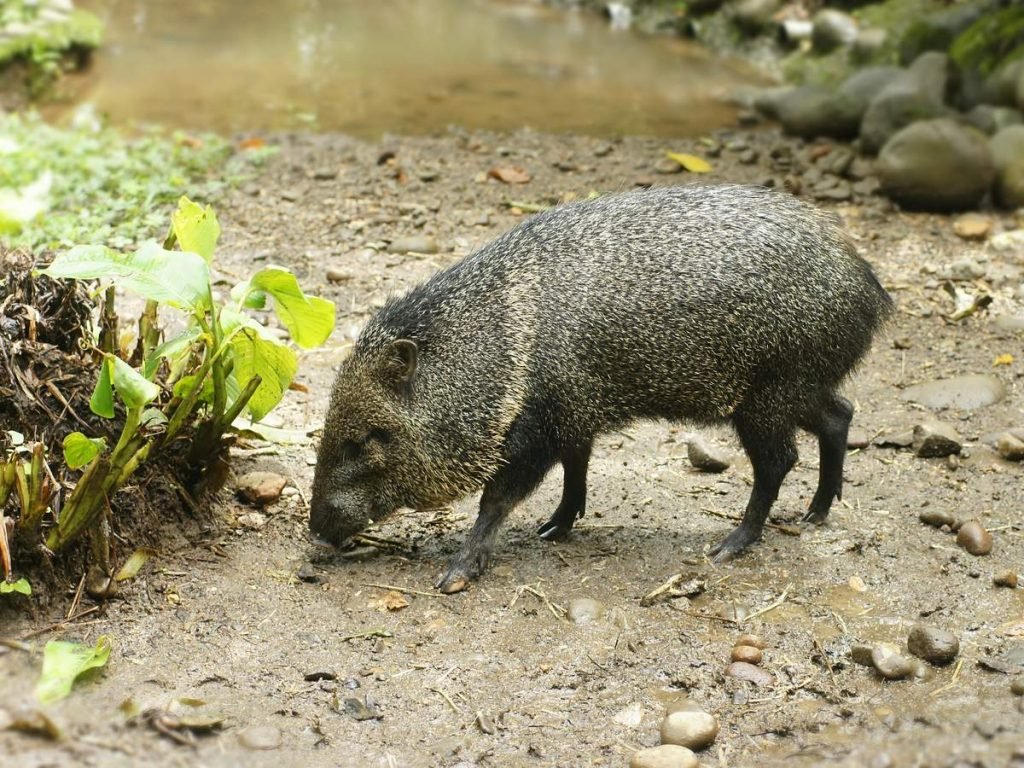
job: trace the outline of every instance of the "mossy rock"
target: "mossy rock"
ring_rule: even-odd
[[[986,14],[991,12],[991,0],[977,0],[973,2],[957,6],[943,12],[926,15],[911,24],[903,34],[899,42],[899,55],[901,63],[908,64],[923,53],[930,51],[947,52],[956,39]]]
[[[0,40],[0,67],[18,58],[32,56],[34,52],[42,50],[60,53],[82,50],[91,50],[101,45],[103,34],[103,25],[97,16],[85,10],[75,9],[64,19],[60,21],[33,23],[27,33]]]
[[[988,75],[1004,62],[1024,56],[1024,6],[1014,5],[982,16],[956,38],[949,50],[951,57],[961,70],[977,72],[982,75]]]

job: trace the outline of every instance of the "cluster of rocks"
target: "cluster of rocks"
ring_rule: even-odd
[[[959,655],[959,639],[951,632],[918,624],[910,630],[906,644],[910,656],[906,655],[899,646],[884,642],[873,644],[856,644],[851,647],[850,656],[855,663],[873,668],[885,679],[896,680],[912,677],[919,679],[929,679],[932,675],[931,669],[924,662],[934,666],[946,666]]]
[[[883,193],[908,209],[947,211],[977,207],[990,192],[996,204],[1013,209],[1024,204],[1024,59],[1007,65],[992,76],[994,82],[1013,77],[1021,80],[1020,102],[1004,103],[1009,94],[993,85],[975,96],[979,99],[990,98],[994,103],[975,103],[965,112],[956,110],[950,101],[954,98],[957,72],[947,54],[927,51],[906,68],[885,66],[869,67],[857,72],[836,88],[814,85],[764,91],[754,102],[759,111],[779,121],[787,133],[806,138],[856,139],[856,147],[866,156],[878,155],[874,165]]]
[[[695,752],[705,749],[714,743],[719,731],[719,724],[716,718],[703,710],[693,702],[687,700],[674,703],[663,719],[660,730],[661,745],[637,751],[632,757],[629,764],[630,768],[698,768],[699,762]]]

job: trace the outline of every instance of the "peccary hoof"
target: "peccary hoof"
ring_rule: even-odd
[[[538,528],[538,535],[543,539],[550,541],[564,541],[570,536],[571,530],[571,526],[565,526],[553,520],[548,521]]]

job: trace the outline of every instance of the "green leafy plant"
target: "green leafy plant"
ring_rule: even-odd
[[[70,692],[75,681],[86,672],[106,666],[111,650],[111,640],[105,636],[100,636],[94,646],[71,642],[52,640],[47,643],[44,649],[42,671],[35,690],[36,696],[41,704],[48,705],[65,698]]]
[[[185,465],[198,480],[186,484],[199,489],[206,469],[225,458],[235,421],[244,413],[257,423],[280,402],[297,372],[297,356],[292,346],[258,321],[251,311],[270,308],[294,345],[306,349],[322,344],[334,328],[334,303],[303,293],[294,275],[283,267],[267,266],[234,287],[222,300],[213,289],[211,270],[220,228],[213,210],[182,197],[163,244],[149,240],[128,254],[100,245],[79,246],[60,254],[40,273],[52,277],[104,283],[95,351],[99,369],[88,407],[95,415],[118,422],[121,429],[112,447],[103,436],[72,432],[62,441],[65,465],[83,471],[44,540],[48,549],[56,553],[87,531],[92,533],[93,553],[106,574],[110,576],[108,511],[111,498],[145,462],[159,455],[186,453]],[[21,536],[38,537],[54,488],[41,444],[21,447],[0,469],[0,503],[13,491],[22,502],[17,524]],[[122,345],[114,303],[114,288],[146,299],[134,344]],[[178,333],[166,339],[158,321],[163,310],[176,312]]]

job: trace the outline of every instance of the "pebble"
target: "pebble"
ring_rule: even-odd
[[[967,213],[957,218],[953,224],[954,233],[959,237],[966,240],[983,240],[987,238],[991,231],[993,226],[993,222],[991,218],[974,213]]]
[[[640,750],[633,754],[629,763],[629,768],[699,768],[699,760],[690,749],[675,744],[664,744],[659,746]]]
[[[674,744],[694,750],[699,750],[711,745],[717,736],[719,728],[717,720],[711,715],[702,711],[680,711],[667,715],[661,724],[661,736],[662,744]]]
[[[742,634],[736,639],[734,646],[748,646],[763,650],[767,647],[767,643],[759,636],[752,634]]]
[[[585,624],[596,620],[604,614],[605,606],[600,602],[591,598],[577,598],[570,602],[568,608],[568,617],[570,621],[576,624]]]
[[[999,587],[1016,588],[1018,584],[1018,576],[1016,572],[1012,570],[1005,570],[993,576],[993,584]]]
[[[428,236],[422,235],[400,238],[394,240],[387,246],[387,250],[392,253],[414,253],[435,254],[439,252],[440,248],[437,240]]]
[[[321,581],[321,577],[310,563],[303,563],[298,569],[295,576],[301,581],[305,583],[318,583]]]
[[[858,643],[851,645],[850,652],[851,660],[856,664],[869,667],[873,667],[872,653],[873,649],[870,645]]]
[[[990,375],[967,375],[929,382],[909,387],[902,393],[901,400],[912,401],[933,409],[953,408],[966,409],[975,409],[994,404],[1006,397],[1006,385],[999,379]]]
[[[919,514],[919,520],[928,525],[938,528],[945,526],[953,527],[956,522],[954,516],[950,513],[945,511],[932,509],[924,511]]]
[[[962,439],[952,426],[938,421],[928,421],[914,427],[914,444],[916,456],[923,458],[942,458],[947,456],[960,454],[962,447]]]
[[[871,655],[872,666],[885,678],[893,680],[906,678],[914,673],[915,668],[911,661],[905,657],[897,646],[889,643],[879,643],[872,648]]]
[[[282,734],[280,730],[272,726],[249,726],[238,733],[239,744],[248,749],[265,751],[279,748],[282,743]]]
[[[636,727],[641,724],[643,717],[643,712],[642,705],[638,702],[634,702],[621,710],[612,717],[615,722],[628,727]]]
[[[972,520],[963,524],[958,531],[956,543],[969,553],[976,556],[988,555],[992,551],[993,541],[991,534],[976,520]]]
[[[1024,461],[1024,441],[1007,432],[999,436],[996,443],[996,448],[999,454],[1005,459],[1012,461]]]
[[[326,269],[326,279],[332,283],[341,283],[350,281],[353,277],[352,273],[348,272],[349,271],[333,268]]]
[[[731,462],[728,454],[720,449],[710,446],[698,438],[694,438],[687,444],[687,453],[689,461],[694,468],[704,472],[717,473],[722,472],[729,468]]]
[[[732,650],[730,659],[734,662],[743,662],[755,665],[759,665],[763,658],[762,651],[758,648],[752,646],[742,645],[737,645]]]
[[[330,167],[322,167],[314,170],[311,175],[314,180],[326,181],[335,179],[339,174],[339,169]]]
[[[596,157],[604,157],[612,153],[613,149],[614,149],[611,143],[604,143],[598,145],[594,148],[593,153]]]
[[[726,674],[731,677],[747,682],[759,687],[770,686],[774,681],[774,677],[767,671],[759,667],[749,663],[741,661],[735,661],[728,666],[726,670]]]
[[[1014,678],[1011,682],[1010,690],[1015,695],[1020,696],[1024,696],[1024,675],[1021,675]]]
[[[683,169],[681,163],[669,158],[661,158],[655,163],[654,168],[655,171],[660,174],[674,174],[681,173]]]
[[[911,628],[907,642],[908,650],[914,655],[934,665],[941,666],[948,664],[954,660],[959,652],[959,640],[953,633],[943,630],[918,624]]]
[[[870,443],[868,435],[864,430],[854,428],[849,431],[847,438],[847,448],[851,450],[866,449]]]
[[[244,474],[237,479],[235,485],[237,493],[248,502],[262,506],[272,503],[279,498],[287,482],[285,477],[276,473],[264,471],[255,471]]]

